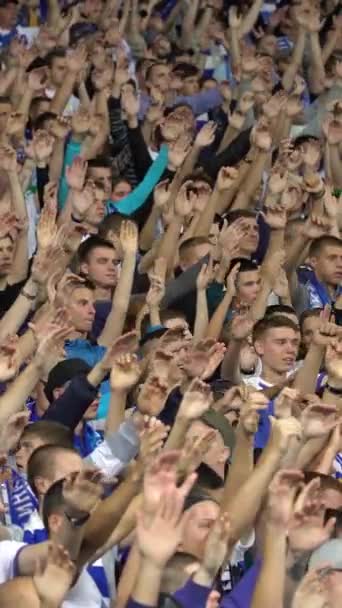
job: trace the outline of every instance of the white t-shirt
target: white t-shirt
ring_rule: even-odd
[[[106,604],[99,591],[94,581],[85,569],[83,569],[75,585],[71,588],[62,604],[62,608],[104,608]],[[29,546],[24,543],[13,541],[2,541],[0,544],[0,584],[8,581],[12,579],[16,576],[16,558],[19,550],[25,546]]]
[[[68,117],[73,115],[78,109],[80,105],[80,101],[76,96],[72,95],[71,95],[65,107],[62,115]],[[56,91],[52,88],[47,88],[45,91],[46,96],[50,99],[53,99],[56,93]]]

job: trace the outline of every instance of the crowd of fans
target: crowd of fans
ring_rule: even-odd
[[[342,608],[342,237],[342,9],[340,0],[160,0],[0,0],[0,608]]]

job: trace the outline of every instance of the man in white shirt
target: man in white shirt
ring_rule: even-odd
[[[295,365],[298,353],[300,342],[300,334],[298,326],[289,318],[281,315],[277,315],[268,319],[264,319],[260,321],[254,326],[253,335],[253,341],[255,350],[261,361],[262,366],[260,375],[255,375],[244,379],[245,383],[254,387],[259,390],[283,383],[292,371]]]

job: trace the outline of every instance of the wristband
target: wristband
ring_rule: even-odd
[[[342,388],[338,388],[332,387],[328,384],[326,384],[324,388],[325,389],[329,391],[331,393],[335,395],[342,395]]]
[[[71,215],[71,219],[74,223],[78,223],[78,224],[82,223],[82,220],[77,218],[72,214]]]
[[[64,511],[64,514],[67,520],[68,520],[72,527],[80,527],[86,523],[89,519],[90,517],[90,513],[86,513],[85,515],[78,517],[74,517],[68,514],[67,511]]]
[[[324,189],[318,193],[312,193],[311,195],[313,199],[314,197],[314,200],[319,200],[324,197],[325,193],[325,189]]]
[[[36,295],[34,296],[26,292],[24,288],[21,291],[21,295],[30,301],[35,301],[37,296]]]

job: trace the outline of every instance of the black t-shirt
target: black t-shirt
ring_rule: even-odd
[[[26,282],[26,278],[25,280],[19,282],[12,285],[7,285],[5,289],[0,291],[0,319],[4,316],[5,312],[7,312],[15,301]]]

